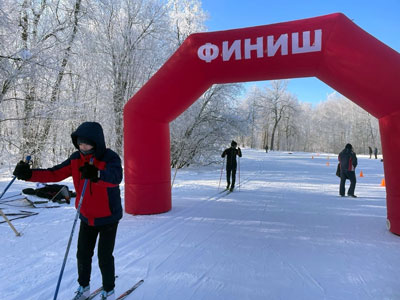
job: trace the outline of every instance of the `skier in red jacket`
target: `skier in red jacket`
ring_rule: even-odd
[[[350,186],[347,192],[348,196],[356,198],[357,196],[354,194],[356,185],[356,180],[355,169],[357,166],[358,162],[356,154],[353,150],[352,144],[346,144],[345,148],[339,153],[338,158],[340,165],[340,180],[339,193],[343,198],[345,195],[345,183],[348,178],[350,181]]]
[[[66,160],[60,164],[48,169],[30,169],[30,164],[20,161],[14,171],[14,175],[19,179],[35,182],[58,182],[72,176],[75,189],[77,193],[75,206],[78,206],[85,179],[89,180],[80,210],[80,226],[77,251],[78,273],[78,279],[79,287],[73,300],[86,299],[90,294],[90,287],[91,263],[97,238],[99,235],[98,250],[99,265],[102,275],[103,286],[102,299],[110,300],[115,299],[114,289],[115,285],[115,270],[113,253],[118,223],[123,216],[119,185],[122,180],[122,169],[121,160],[117,153],[106,147],[103,130],[100,124],[95,122],[83,122],[71,135],[73,145],[78,149]],[[93,163],[90,162],[93,157]]]

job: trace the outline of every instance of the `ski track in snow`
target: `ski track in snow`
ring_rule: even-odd
[[[121,293],[142,277],[146,282],[127,298],[144,300],[169,299],[252,299],[316,299],[339,300],[400,299],[400,289],[396,280],[400,274],[399,238],[386,230],[385,190],[378,184],[383,176],[382,163],[360,157],[359,170],[363,170],[365,177],[358,179],[356,192],[361,198],[338,197],[338,179],[335,175],[336,163],[327,166],[328,157],[337,157],[331,154],[323,154],[312,159],[310,153],[263,152],[245,149],[241,161],[241,180],[233,193],[216,193],[221,166],[188,169],[178,172],[173,191],[172,210],[165,214],[145,216],[133,216],[125,214],[119,225],[115,251],[116,271],[119,277],[116,282],[116,293]],[[53,297],[56,284],[75,212],[71,205],[53,209],[38,209],[39,215],[12,222],[19,229],[23,228],[23,237],[17,238],[5,223],[0,225],[0,231],[3,238],[0,294],[7,299],[48,299]],[[71,299],[76,286],[76,241],[78,232],[76,228],[58,299]],[[101,278],[95,253],[93,265],[91,286],[94,290],[100,285]],[[26,184],[18,181],[7,194],[18,193]],[[7,170],[0,174],[0,189],[7,184]],[[225,187],[224,175],[220,186]]]

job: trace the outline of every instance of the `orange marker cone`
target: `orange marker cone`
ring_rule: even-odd
[[[312,156],[312,159],[314,159],[314,156]]]
[[[326,164],[327,166],[331,165],[329,163],[329,160]]]
[[[363,173],[364,172],[360,171],[360,175],[358,176],[363,177],[364,177]]]
[[[385,184],[385,179],[383,178],[381,182],[381,186],[383,187],[387,186]]]

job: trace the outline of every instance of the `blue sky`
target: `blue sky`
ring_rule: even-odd
[[[312,0],[306,1],[296,0],[280,0],[276,1],[264,0],[201,0],[203,9],[207,12],[209,18],[206,24],[209,31],[216,31],[270,24],[308,18],[337,12],[341,12],[351,19],[359,26],[372,35],[398,52],[400,52],[400,0],[341,0],[337,1],[333,0],[326,1],[322,0]],[[329,94],[335,91],[317,78],[301,78],[299,79],[291,79],[288,87],[289,91],[297,96],[300,101],[305,102],[309,102],[315,104],[325,100]],[[267,82],[253,83],[246,84],[247,87],[256,84],[260,86],[266,86]]]

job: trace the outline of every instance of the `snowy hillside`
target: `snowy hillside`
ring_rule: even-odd
[[[381,161],[360,156],[357,171],[356,199],[338,196],[339,179],[335,175],[337,155],[302,153],[273,153],[244,149],[240,165],[240,189],[227,195],[217,193],[221,166],[187,169],[178,172],[173,191],[173,209],[165,214],[146,216],[134,216],[125,214],[120,223],[115,252],[117,280],[116,293],[121,293],[140,278],[146,281],[127,299],[158,300],[174,299],[185,300],[238,300],[273,299],[336,300],[400,299],[400,286],[398,282],[400,275],[400,238],[386,230],[385,188],[380,186],[384,174]],[[6,223],[0,224],[1,245],[0,250],[0,299],[15,300],[52,300],[75,213],[73,206],[65,204],[58,208],[33,209],[26,206],[23,201],[11,201],[0,205],[5,212],[34,211],[39,215],[12,221],[22,236],[17,238]],[[76,231],[61,285],[58,299],[65,300],[71,299],[76,288]],[[4,197],[17,194],[25,187],[34,187],[35,184],[16,181]],[[95,254],[91,285],[94,290],[100,285],[100,275]],[[0,192],[10,180],[10,169],[1,169],[0,174]],[[225,183],[223,175],[220,191]],[[361,170],[365,177],[358,177]]]

